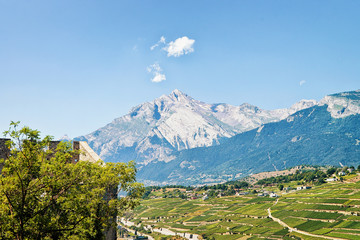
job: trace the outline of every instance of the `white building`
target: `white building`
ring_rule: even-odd
[[[275,193],[270,193],[270,197],[275,197],[275,198],[280,196]]]
[[[325,179],[326,182],[332,182],[337,181],[339,180],[335,177],[331,178]]]

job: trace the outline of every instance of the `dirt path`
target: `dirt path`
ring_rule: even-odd
[[[279,219],[272,216],[271,212],[271,208],[268,208],[267,211],[268,211],[268,215],[273,221],[277,222],[281,225],[289,229],[290,232],[296,232],[305,235],[313,237],[315,237],[327,239],[333,239],[344,240],[346,239],[340,238],[330,237],[326,236],[318,235],[307,232],[293,228],[288,225],[284,222]],[[277,199],[273,206],[275,206],[278,202],[279,199]]]

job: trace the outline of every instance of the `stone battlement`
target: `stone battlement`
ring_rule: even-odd
[[[99,160],[100,160],[100,158],[93,150],[88,144],[87,142],[83,141],[74,141],[72,142],[73,146],[73,150],[80,150],[80,154],[76,154],[72,157],[71,161],[72,163],[76,163],[79,161],[86,161],[95,162]],[[10,149],[6,146],[6,142],[11,140],[10,139],[4,138],[0,138],[0,159],[6,159],[8,158],[10,153]],[[55,152],[56,149],[60,141],[51,141],[49,145],[49,149]],[[49,158],[53,157],[50,154]]]

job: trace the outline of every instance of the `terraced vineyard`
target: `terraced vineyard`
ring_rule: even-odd
[[[141,206],[134,211],[135,217],[134,219],[136,224],[148,225],[152,225],[158,228],[165,228],[177,232],[188,232],[201,235],[207,239],[238,239],[243,236],[248,236],[255,240],[254,236],[259,236],[275,238],[281,238],[289,232],[284,228],[267,217],[267,209],[273,205],[275,199],[271,198],[260,198],[254,197],[229,197],[217,198],[204,201],[199,199],[189,201],[176,198],[171,199],[167,198],[147,200],[143,201]]]
[[[275,206],[272,207],[272,215],[280,219],[291,227],[318,235],[322,235],[336,238],[351,239],[360,239],[360,182],[355,183],[341,183],[327,184],[310,190],[302,191],[298,191],[294,193],[283,195]]]
[[[154,229],[167,229],[180,234],[185,233],[197,234],[198,239],[275,239],[324,239],[324,237],[336,239],[360,239],[360,182],[336,182],[334,183],[327,183],[320,186],[315,186],[311,189],[288,192],[282,192],[282,196],[278,198],[277,202],[275,198],[259,197],[254,194],[239,196],[218,197],[205,200],[200,199],[192,200],[185,200],[178,198],[160,198],[143,200],[141,204],[132,214],[130,218],[138,227],[150,226]],[[270,207],[272,216],[287,224],[293,231],[272,220],[267,214]],[[166,236],[155,233],[155,239],[161,239]],[[305,235],[295,231],[302,231],[313,236]]]

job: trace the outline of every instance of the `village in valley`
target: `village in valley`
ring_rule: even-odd
[[[152,186],[147,187],[140,206],[133,211],[127,212],[125,216],[119,219],[119,233],[122,239],[243,239],[244,235],[248,239],[256,239],[261,236],[267,236],[272,239],[295,239],[300,236],[306,239],[311,235],[317,235],[316,231],[308,232],[301,226],[294,225],[296,219],[302,219],[299,223],[303,224],[309,221],[316,223],[330,222],[335,223],[342,223],[342,219],[333,206],[332,202],[341,202],[338,208],[346,210],[341,215],[352,216],[360,215],[359,205],[344,205],[345,199],[339,195],[339,199],[333,197],[329,192],[344,188],[349,189],[349,184],[353,184],[360,180],[359,170],[354,167],[326,167],[298,166],[283,172],[270,172],[252,175],[245,179],[253,183],[240,180],[209,186],[186,187],[178,185],[166,186]],[[288,210],[290,201],[292,205],[302,203],[303,207],[291,214]],[[326,193],[322,202],[321,196],[313,195],[312,192]],[[279,220],[285,215],[280,211],[287,211],[285,219]],[[333,230],[332,235],[342,234]],[[319,216],[319,210],[326,218]],[[261,176],[271,176],[271,177],[261,179]],[[355,189],[351,193],[355,194],[359,190]],[[303,209],[302,216],[299,212]],[[350,195],[350,191],[344,191]],[[283,208],[278,206],[287,206]]]
[[[231,0],[226,1],[190,0],[121,0],[93,1],[0,0],[0,84],[2,105],[0,123],[0,240],[310,240],[360,240],[360,0],[339,1]]]

